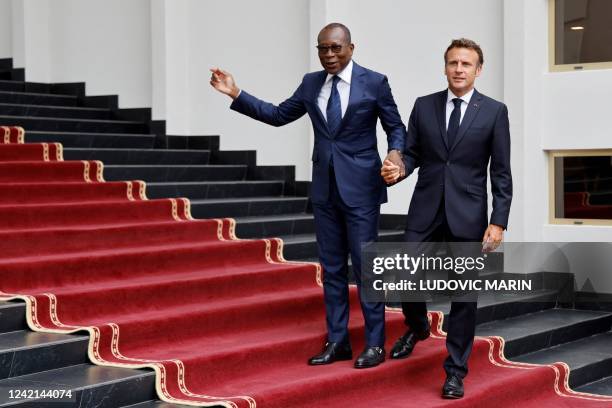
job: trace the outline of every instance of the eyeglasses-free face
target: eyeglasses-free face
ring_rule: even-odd
[[[333,28],[329,29],[325,29],[319,34],[317,47],[319,57],[321,64],[327,73],[334,75],[342,71],[348,64],[352,57],[354,47],[353,43],[349,43],[345,33],[341,28]]]

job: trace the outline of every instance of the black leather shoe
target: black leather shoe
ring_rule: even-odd
[[[356,360],[354,364],[355,368],[368,368],[376,366],[385,361],[385,352],[384,348],[378,347],[366,347],[364,350]]]
[[[412,352],[417,342],[427,339],[430,335],[429,327],[427,330],[420,332],[415,332],[410,329],[402,336],[398,339],[392,348],[389,356],[393,359],[400,359],[408,357]]]
[[[324,347],[323,351],[319,354],[309,359],[308,364],[311,365],[319,365],[330,364],[336,361],[348,360],[352,360],[352,351],[350,345],[341,343],[327,342]]]
[[[449,375],[446,379],[442,389],[442,397],[446,399],[461,399],[464,395],[464,391],[463,382],[461,378],[455,375]]]

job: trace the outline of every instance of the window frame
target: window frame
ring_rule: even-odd
[[[548,150],[549,172],[549,224],[560,225],[575,225],[598,226],[612,226],[612,219],[608,220],[604,219],[586,219],[564,218],[557,218],[555,212],[555,199],[556,195],[555,184],[555,158],[560,157],[598,156],[612,156],[612,149],[568,149],[566,150]]]
[[[557,0],[548,0],[549,4],[548,16],[549,36],[549,72],[570,72],[588,70],[593,70],[612,69],[612,61],[589,63],[563,64],[555,64],[555,50],[556,46],[555,29],[555,7]]]

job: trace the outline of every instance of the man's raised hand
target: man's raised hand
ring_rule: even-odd
[[[210,69],[211,73],[210,83],[216,90],[233,98],[234,99],[238,97],[240,90],[236,85],[233,76],[228,72],[215,67]]]

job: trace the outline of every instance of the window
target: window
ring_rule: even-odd
[[[612,68],[612,1],[608,0],[550,0],[549,21],[550,41],[549,45],[550,53],[550,67],[552,71]]]
[[[557,151],[550,152],[551,223],[564,224],[579,224],[612,225],[612,149],[606,150],[591,150]]]

